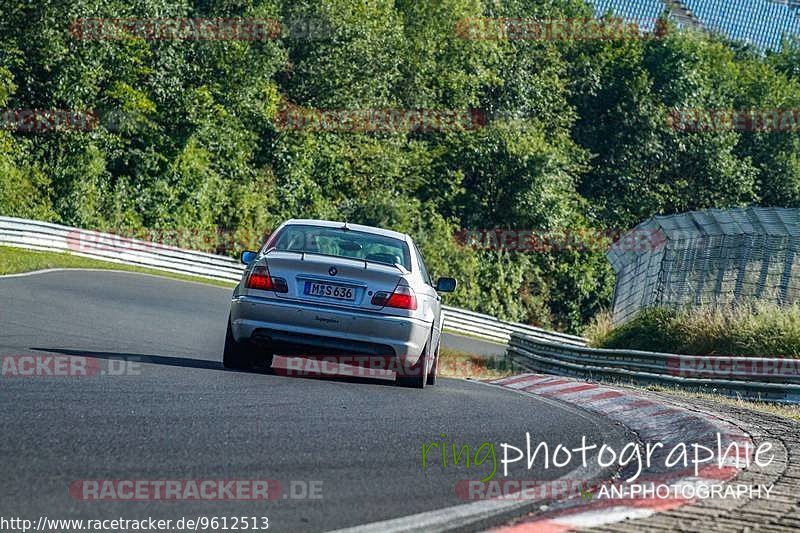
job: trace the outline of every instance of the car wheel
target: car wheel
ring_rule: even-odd
[[[440,344],[437,344],[437,348],[435,352],[433,363],[431,366],[431,369],[427,376],[427,385],[432,386],[436,384],[438,374],[438,370],[440,355]]]
[[[427,362],[430,355],[430,348],[432,341],[432,331],[420,357],[416,363],[410,367],[408,367],[401,372],[398,372],[396,379],[396,384],[406,387],[423,389],[427,382]]]
[[[256,350],[251,357],[252,357],[253,364],[257,364],[259,371],[270,373],[274,373],[274,369],[272,369],[272,365],[274,357],[273,349],[271,345],[259,345],[257,344],[251,349]]]
[[[230,316],[228,321],[223,354],[223,367],[230,369],[247,370],[252,368],[254,362],[252,353],[248,346],[238,342],[233,337],[230,319]]]

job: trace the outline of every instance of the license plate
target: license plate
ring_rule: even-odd
[[[354,289],[351,287],[347,287],[324,283],[310,282],[306,281],[304,289],[304,294],[313,296],[333,298],[352,301],[355,297]]]

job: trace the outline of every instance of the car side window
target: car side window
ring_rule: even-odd
[[[424,264],[423,257],[415,243],[414,245],[417,258],[417,263],[424,281],[429,285],[433,287],[432,281]]]

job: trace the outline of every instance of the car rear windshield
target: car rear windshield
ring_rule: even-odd
[[[280,230],[275,240],[269,245],[281,251],[290,251],[312,253],[345,258],[350,258],[391,265],[396,264],[402,265],[407,270],[412,270],[409,249],[405,242],[399,239],[349,229],[307,225],[287,225]]]

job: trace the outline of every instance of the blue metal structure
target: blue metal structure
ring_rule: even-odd
[[[741,302],[766,301],[784,305],[800,303],[800,209],[749,207],[723,210],[714,209],[662,216],[655,216],[641,223],[614,243],[606,254],[617,275],[613,307],[614,322],[620,323],[629,319],[642,309],[661,306],[677,308],[710,304],[733,305]]]
[[[625,18],[655,18],[667,10],[679,20],[689,17],[695,26],[704,28],[710,31],[723,34],[734,40],[752,44],[761,49],[779,50],[783,36],[800,36],[800,3],[796,0],[589,0],[599,15],[609,11]]]

